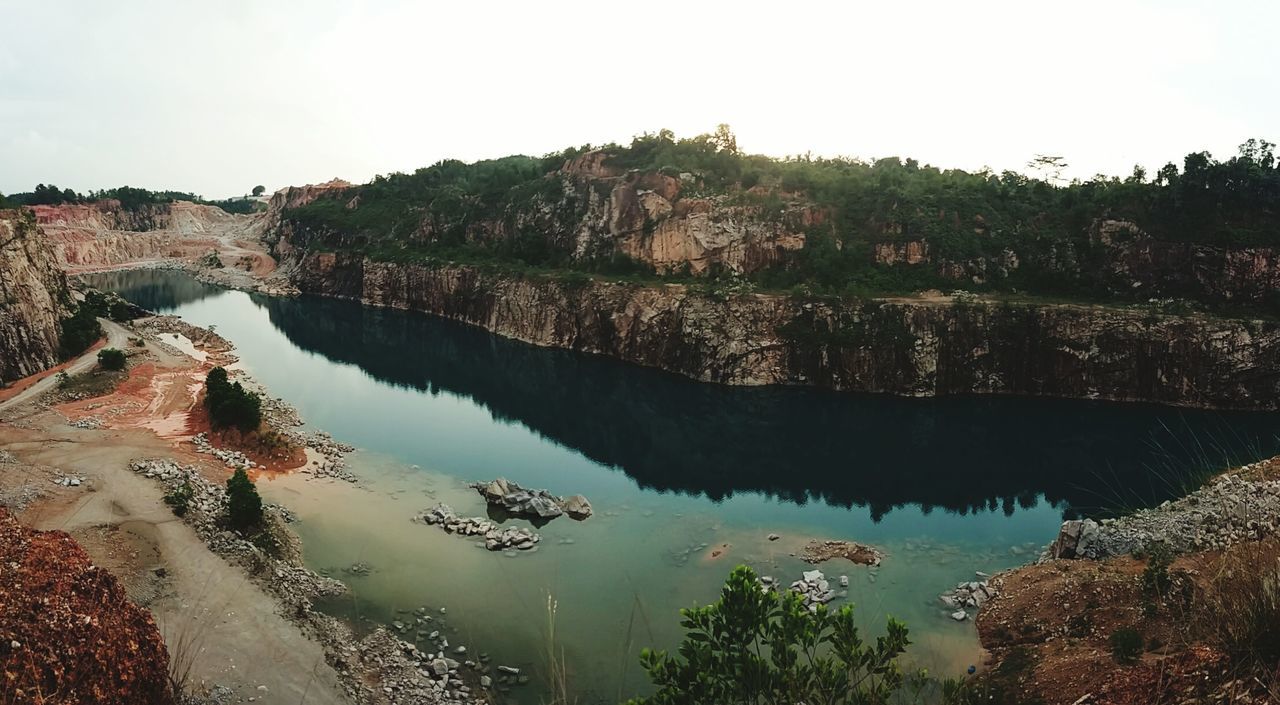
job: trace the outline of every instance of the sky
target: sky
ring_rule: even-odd
[[[730,124],[743,151],[778,156],[912,157],[943,168],[1021,170],[1037,154],[1063,155],[1070,166],[1065,176],[1128,175],[1136,163],[1150,171],[1199,149],[1227,158],[1250,136],[1280,141],[1280,94],[1271,75],[1280,63],[1280,43],[1274,41],[1280,3],[1219,0],[1213,2],[857,1],[522,2],[394,0],[220,0],[216,2],[128,0],[0,0],[0,192],[25,191],[42,182],[82,191],[124,185],[191,191],[211,199],[341,177],[356,182],[453,158],[470,161],[519,153],[538,155],[585,143],[627,142],[635,135],[667,128],[687,137]]]

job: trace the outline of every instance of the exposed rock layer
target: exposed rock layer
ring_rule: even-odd
[[[291,275],[303,291],[428,312],[484,327],[492,332],[535,344],[598,353],[707,381],[731,384],[811,384],[835,389],[920,396],[975,393],[1016,394],[1146,401],[1201,407],[1275,409],[1280,393],[1280,326],[1270,322],[1150,314],[1143,311],[1099,307],[915,300],[811,301],[772,295],[741,295],[722,299],[677,286],[649,287],[593,281],[569,282],[491,274],[472,267],[412,265],[374,262],[352,254],[295,252]]]
[[[140,261],[167,259],[189,259],[204,255],[216,248],[216,237],[231,231],[243,230],[247,236],[254,218],[229,214],[217,207],[181,201],[123,210],[116,202],[107,200],[89,204],[67,204],[56,206],[33,206],[31,210],[50,244],[59,264],[65,268],[79,270],[109,268]]]
[[[0,211],[0,381],[14,380],[40,371],[57,364],[60,336],[59,320],[66,315],[70,297],[65,278],[57,266],[53,255],[30,216],[16,211]]]

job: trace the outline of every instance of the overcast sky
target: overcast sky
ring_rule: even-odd
[[[276,188],[339,177],[362,182],[379,173],[409,171],[449,156],[470,161],[516,153],[539,154],[586,142],[628,141],[635,134],[667,127],[686,137],[729,122],[744,150],[772,155],[910,156],[942,167],[1019,169],[1036,153],[1064,154],[1074,176],[1129,173],[1136,162],[1152,169],[1201,148],[1225,157],[1250,136],[1280,141],[1280,91],[1276,91],[1278,2],[991,2],[857,1],[829,2],[566,2],[286,1],[0,0],[0,193],[28,190],[39,181],[83,191],[122,184],[193,191],[210,198],[241,194],[257,183]]]

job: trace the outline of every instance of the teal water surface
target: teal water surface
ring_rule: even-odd
[[[810,567],[791,555],[810,538],[846,538],[876,545],[888,554],[880,569],[830,562],[820,567],[830,576],[849,575],[849,594],[867,631],[878,634],[888,614],[904,619],[913,633],[912,662],[952,675],[979,659],[973,625],[949,620],[935,597],[956,582],[1031,560],[1065,516],[1104,514],[1154,504],[1179,494],[1211,469],[1280,452],[1274,414],[1221,413],[1082,401],[1005,398],[907,399],[793,388],[734,388],[709,385],[595,356],[533,347],[430,316],[313,297],[271,298],[202,285],[182,273],[142,271],[97,275],[90,280],[152,310],[180,315],[229,339],[252,376],[297,407],[308,423],[360,448],[349,461],[361,479],[359,490],[290,478],[262,483],[265,496],[297,510],[308,563],[349,583],[353,594],[326,607],[363,625],[413,621],[407,611],[426,606],[450,640],[527,670],[535,679],[512,696],[535,703],[545,692],[551,604],[555,614],[554,649],[565,658],[571,690],[585,702],[611,702],[644,689],[635,656],[641,646],[673,647],[679,638],[677,608],[712,601],[731,566],[742,562],[789,582]],[[414,513],[444,500],[466,515],[485,515],[484,503],[465,483],[499,476],[559,494],[584,493],[598,513],[583,523],[560,518],[544,526],[539,552],[511,557],[478,549],[468,541],[409,521]],[[343,571],[356,562],[372,567],[366,576]]]

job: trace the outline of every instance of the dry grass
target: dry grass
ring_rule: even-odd
[[[1225,552],[1207,579],[1190,615],[1194,631],[1207,642],[1227,654],[1238,675],[1253,678],[1266,687],[1272,696],[1280,700],[1280,539],[1273,538],[1258,542],[1243,542]]]
[[[571,705],[575,700],[571,699],[569,694],[567,669],[564,648],[557,643],[556,632],[556,616],[558,605],[552,595],[548,592],[546,610],[548,618],[546,640],[548,666],[547,675],[549,699],[545,701],[545,705]]]

